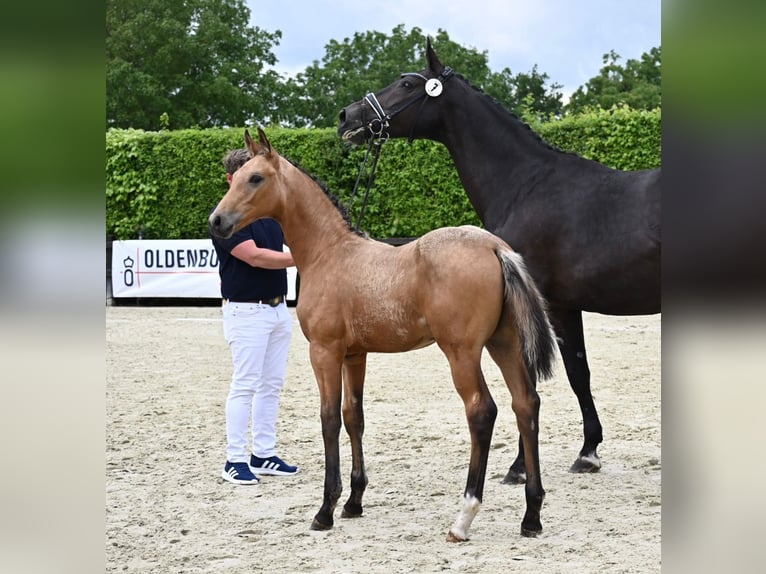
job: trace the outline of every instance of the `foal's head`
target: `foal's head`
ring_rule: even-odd
[[[274,217],[283,203],[284,181],[280,174],[283,159],[271,146],[264,132],[258,127],[259,141],[253,140],[246,129],[245,134],[245,142],[251,158],[232,175],[229,189],[209,218],[209,227],[214,236],[229,237],[235,232],[257,219],[265,217]]]

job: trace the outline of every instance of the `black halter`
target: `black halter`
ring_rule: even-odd
[[[359,184],[371,151],[375,147],[375,152],[362,204],[356,225],[357,229],[361,229],[361,223],[366,207],[370,190],[374,181],[374,177],[382,145],[389,139],[388,129],[389,125],[389,120],[414,104],[420,101],[421,105],[412,124],[408,141],[411,145],[414,138],[414,129],[424,105],[431,97],[435,97],[427,91],[429,79],[417,72],[402,73],[400,77],[415,76],[423,79],[426,84],[422,93],[389,113],[385,112],[374,93],[370,92],[364,96],[364,100],[375,113],[376,117],[369,121],[366,126],[370,133],[369,145],[363,161],[350,199],[352,203],[358,191]],[[437,79],[443,85],[453,74],[453,70],[449,67],[445,67]]]
[[[422,102],[411,128],[408,142],[412,143],[414,136],[414,130],[418,119],[425,103],[433,96],[424,88],[423,92],[407,102],[390,112],[386,113],[374,93],[370,92],[364,96],[364,100],[376,114],[377,117],[368,122],[367,127],[371,135],[371,139],[380,138],[384,141],[388,139],[388,134],[387,129],[389,125],[389,120],[409,107],[418,102]],[[453,70],[449,67],[445,67],[441,73],[436,79],[440,84],[444,84],[453,74]],[[402,73],[400,77],[413,76],[420,78],[427,84],[429,79],[417,72]]]

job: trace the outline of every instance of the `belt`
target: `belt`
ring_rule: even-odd
[[[259,304],[268,305],[271,307],[275,307],[284,302],[285,298],[284,296],[278,296],[273,298],[265,300],[243,300],[223,299],[223,303],[244,303]]]

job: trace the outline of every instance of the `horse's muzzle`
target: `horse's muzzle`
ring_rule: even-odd
[[[339,121],[338,134],[342,140],[356,145],[360,145],[366,142],[370,136],[370,132],[364,123],[362,115],[359,111],[360,103],[357,102],[343,109],[339,114]]]

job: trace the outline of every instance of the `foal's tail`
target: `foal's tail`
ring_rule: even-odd
[[[506,286],[505,293],[506,301],[512,306],[514,317],[522,348],[523,358],[529,374],[536,373],[541,380],[552,376],[554,358],[556,349],[556,338],[546,312],[546,303],[529,274],[522,258],[518,253],[506,249],[502,250],[498,249],[496,253],[501,263]]]

